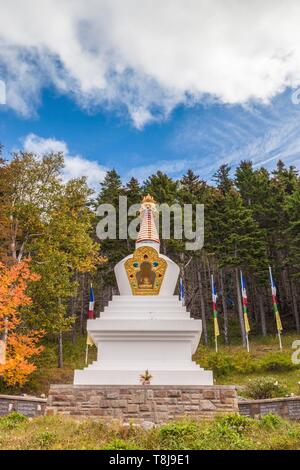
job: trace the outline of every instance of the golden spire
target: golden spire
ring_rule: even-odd
[[[152,242],[159,243],[159,237],[156,226],[155,221],[155,216],[157,216],[158,212],[156,208],[156,203],[153,197],[149,194],[144,197],[141,203],[141,207],[140,211],[141,219],[140,230],[137,239],[136,243],[148,242],[148,241]]]
[[[141,203],[142,205],[145,204],[154,204],[155,206],[156,202],[153,197],[149,194],[146,197],[145,195]]]

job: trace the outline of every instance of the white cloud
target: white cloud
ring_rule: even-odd
[[[246,2],[234,0],[89,0],[44,0],[40,2],[33,0],[0,0],[1,6],[0,41],[0,74],[7,84],[7,104],[24,115],[32,114],[38,106],[41,88],[51,83],[61,92],[72,94],[84,108],[103,106],[127,109],[136,127],[141,127],[150,121],[166,117],[177,104],[199,102],[208,94],[224,103],[245,103],[253,98],[265,102],[289,86],[294,87],[300,83],[300,2],[296,0],[254,0]]]
[[[126,181],[132,177],[136,177],[139,181],[143,181],[153,174],[157,172],[158,170],[171,176],[176,176],[184,171],[188,167],[189,163],[186,159],[178,159],[177,160],[165,161],[167,160],[158,161],[153,164],[142,166],[138,166],[130,169],[125,176]]]
[[[31,133],[26,136],[23,145],[25,151],[34,153],[38,155],[42,155],[46,153],[55,152],[63,152],[65,159],[65,166],[62,173],[63,179],[65,181],[75,178],[86,176],[89,186],[96,189],[104,178],[106,173],[106,169],[98,164],[97,162],[88,160],[78,155],[73,156],[69,154],[69,150],[67,144],[63,141],[58,140],[54,138],[44,138]]]
[[[63,141],[58,140],[54,138],[45,138],[38,136],[34,133],[30,133],[25,137],[23,145],[25,151],[34,153],[38,155],[42,155],[47,153],[56,152],[63,152],[66,156],[69,152],[67,144]]]

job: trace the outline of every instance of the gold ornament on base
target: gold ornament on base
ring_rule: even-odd
[[[132,295],[158,295],[160,291],[161,285],[166,271],[167,265],[166,261],[160,257],[157,251],[153,247],[142,246],[144,247],[137,248],[133,254],[132,258],[127,259],[125,263],[125,268],[132,291]]]

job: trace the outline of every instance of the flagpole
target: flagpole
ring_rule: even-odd
[[[279,346],[281,353],[283,349],[282,346],[281,334],[279,330],[278,331]]]
[[[216,302],[216,297],[217,299],[214,282],[214,277],[212,273],[211,275],[211,286],[212,292],[213,310],[213,314],[214,328],[215,344],[215,348],[216,354],[218,351],[218,339],[219,331],[217,315]]]
[[[243,274],[241,269],[240,271],[240,279],[242,294],[242,298],[243,318],[245,330],[246,344],[247,351],[248,353],[250,352],[250,348],[249,339],[248,330],[246,322],[247,309],[246,312],[245,310],[247,307],[247,303],[245,308],[245,295],[247,296],[246,291],[246,289],[244,285]],[[247,301],[247,297],[246,298]]]
[[[246,334],[246,342],[247,352],[249,353],[250,352],[249,339],[247,331]]]
[[[94,319],[94,311],[95,299],[93,285],[91,281],[90,285],[89,296],[89,304],[88,315],[88,319]]]
[[[180,300],[182,304],[183,307],[185,305],[185,301],[184,298],[185,294],[184,290],[183,281],[182,277],[180,277],[179,282],[180,299]]]
[[[89,346],[90,345],[86,344],[86,349],[85,362],[86,366],[88,362],[88,350]]]
[[[278,318],[276,317],[276,313],[278,317],[279,315],[277,304],[276,302],[276,289],[273,278],[271,266],[269,266],[269,274],[271,286],[272,294],[272,298],[273,306],[275,314],[275,318],[277,327],[277,332],[279,344],[279,348],[282,353],[283,348],[282,346],[281,331],[278,324]],[[280,316],[279,318],[280,326],[281,326]]]
[[[93,285],[92,281],[90,284],[89,299],[88,317],[88,321],[93,320],[94,318],[94,312],[95,298],[93,286]],[[86,351],[85,352],[85,363],[87,366],[88,360],[89,345],[93,344],[90,339],[89,332],[87,331]]]
[[[211,275],[212,296],[213,300],[214,303],[214,297],[213,299],[214,291],[214,278],[212,273]],[[215,335],[214,333],[215,343],[215,351],[217,354],[218,350],[218,345],[217,338],[216,334]],[[214,326],[214,332],[216,333],[215,330],[215,323]]]

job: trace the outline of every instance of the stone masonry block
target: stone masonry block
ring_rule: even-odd
[[[215,403],[214,405],[211,401],[207,400],[202,400],[200,403],[200,409],[203,410],[215,410],[216,408]]]
[[[169,390],[167,394],[168,397],[176,397],[180,398],[182,395],[182,391],[180,390]]]
[[[128,413],[138,413],[139,409],[139,406],[136,404],[129,404],[127,408]]]
[[[118,399],[119,397],[119,392],[117,391],[108,391],[106,395],[106,398],[108,399],[115,400],[113,399]]]
[[[93,416],[105,419],[118,419],[129,422],[132,418],[136,423],[145,420],[155,423],[166,422],[171,419],[183,417],[187,414],[195,418],[205,419],[213,414],[237,411],[237,404],[236,391],[230,387],[224,386],[175,386],[154,386],[150,385],[144,386],[70,386],[66,387],[60,386],[51,386],[46,410],[46,414],[65,413],[78,416]]]

